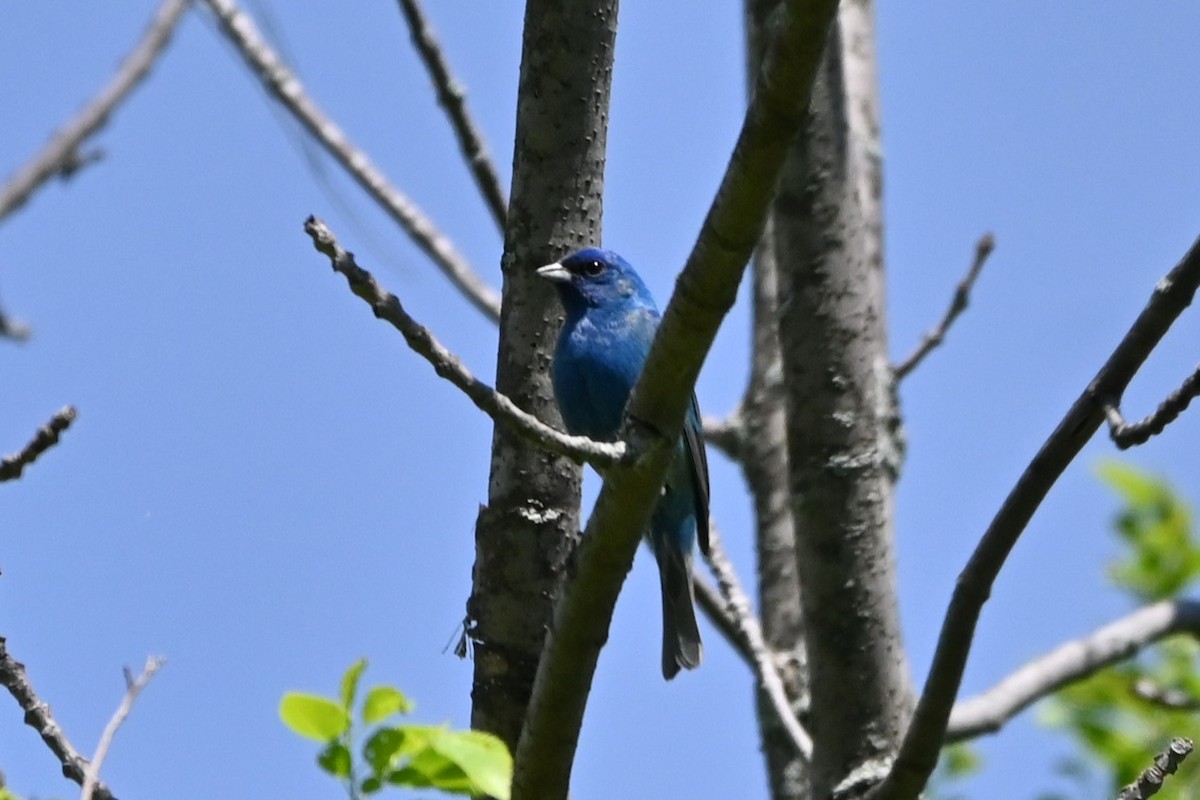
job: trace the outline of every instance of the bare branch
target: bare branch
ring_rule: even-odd
[[[20,477],[25,467],[32,463],[41,455],[59,441],[60,434],[68,428],[78,415],[76,409],[71,406],[66,406],[58,412],[43,426],[39,429],[29,443],[18,453],[0,459],[0,482],[14,480]]]
[[[32,333],[31,328],[26,324],[9,316],[0,308],[0,338],[7,338],[19,342],[23,342],[29,339]]]
[[[727,610],[736,621],[738,637],[752,656],[752,665],[761,687],[768,697],[780,723],[791,738],[798,752],[807,763],[812,757],[813,741],[794,714],[773,654],[765,641],[760,623],[752,611],[749,600],[742,587],[724,549],[715,526],[710,523],[710,534],[708,562],[718,582]]]
[[[1136,781],[1123,789],[1116,800],[1144,800],[1156,794],[1163,786],[1166,776],[1175,773],[1182,762],[1193,750],[1193,743],[1191,739],[1180,737],[1172,740],[1167,750],[1157,755],[1152,765],[1142,772]]]
[[[92,800],[95,794],[99,772],[117,730],[128,716],[138,696],[157,672],[165,663],[165,659],[161,657],[148,658],[141,674],[135,679],[129,669],[125,667],[126,692],[119,707],[110,719],[102,733],[96,752],[87,767],[79,800]]]
[[[0,221],[25,203],[38,188],[57,175],[65,179],[71,177],[78,169],[100,158],[96,151],[87,153],[80,151],[83,143],[105,125],[115,109],[149,73],[155,61],[167,46],[178,22],[188,7],[189,0],[165,0],[159,7],[135,49],[126,57],[109,83],[68,125],[55,134],[39,153],[0,188]]]
[[[309,132],[325,149],[392,218],[478,310],[494,321],[499,319],[500,299],[497,293],[468,262],[451,241],[415,203],[391,184],[365,153],[351,142],[346,135],[311,99],[299,79],[262,37],[250,18],[231,0],[203,0],[216,15],[221,31],[232,44],[271,96],[275,97]]]
[[[1137,679],[1131,688],[1133,695],[1142,700],[1168,710],[1177,711],[1193,711],[1200,710],[1200,699],[1186,692],[1176,688],[1163,687],[1146,678]]]
[[[898,381],[906,377],[935,349],[942,343],[950,327],[961,313],[967,308],[971,292],[988,258],[995,247],[995,239],[991,233],[986,233],[977,241],[974,258],[968,273],[958,284],[949,307],[943,317],[934,329],[926,333],[914,351],[899,364],[893,367],[894,378]]]
[[[715,447],[723,453],[731,460],[737,462],[742,460],[745,441],[745,427],[740,406],[724,419],[718,419],[706,416],[702,420],[702,427],[705,441]]]
[[[1109,426],[1110,436],[1119,449],[1124,450],[1144,443],[1154,436],[1160,433],[1188,407],[1192,399],[1200,394],[1200,365],[1196,370],[1174,391],[1159,405],[1155,412],[1137,423],[1126,423],[1121,413],[1117,402],[1104,402],[1104,409]]]
[[[1165,638],[1184,633],[1200,637],[1200,601],[1172,600],[1150,605],[1098,629],[1085,637],[1067,642],[1050,652],[1031,661],[984,692],[955,704],[945,736],[948,742],[956,742],[997,731],[1013,717],[1033,703],[1064,686],[1086,678],[1100,670],[1130,658],[1144,648]]]
[[[16,660],[8,653],[5,639],[0,635],[0,682],[16,700],[23,711],[25,723],[35,729],[61,764],[63,775],[81,785],[85,779],[88,762],[72,745],[51,714],[49,705],[40,699],[30,684],[24,665]],[[97,782],[92,793],[93,800],[115,800],[110,791],[103,783]]]
[[[371,274],[357,265],[353,254],[340,247],[331,231],[323,221],[311,216],[305,221],[304,230],[311,238],[316,249],[330,258],[334,270],[346,277],[352,291],[371,306],[375,316],[388,322],[402,334],[411,348],[431,364],[437,374],[462,390],[474,404],[495,420],[508,425],[549,451],[600,468],[609,467],[625,459],[628,451],[624,442],[607,443],[561,433],[518,407],[507,397],[473,376],[458,359],[437,340],[429,330],[414,320],[405,310],[396,296],[383,290]]]
[[[1009,553],[1050,489],[1106,418],[1102,405],[1105,398],[1119,397],[1166,332],[1192,300],[1200,281],[1200,239],[1196,240],[1178,265],[1157,285],[1147,305],[1100,370],[1078,398],[1023,473],[984,534],[958,580],[942,629],[924,690],[900,750],[886,780],[872,793],[877,800],[910,800],[920,793],[934,768],[970,650],[980,612]]]
[[[497,172],[481,133],[466,107],[464,89],[451,73],[441,48],[418,0],[400,0],[400,5],[409,27],[413,42],[434,84],[439,102],[449,118],[463,156],[498,228],[503,233],[505,228],[508,202]]]

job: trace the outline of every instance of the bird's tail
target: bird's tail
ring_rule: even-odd
[[[691,557],[673,546],[656,547],[656,557],[659,565],[662,595],[663,629],[662,660],[662,671],[665,679],[670,680],[682,669],[694,669],[700,665],[702,654],[702,646],[694,609],[694,592],[691,565]]]

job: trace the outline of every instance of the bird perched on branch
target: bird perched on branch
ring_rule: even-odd
[[[569,432],[602,441],[613,441],[617,437],[629,396],[643,368],[660,319],[652,297],[633,267],[614,251],[587,248],[537,270],[540,276],[554,282],[566,314],[552,364],[553,386],[562,417]],[[705,450],[701,435],[698,408],[694,394],[661,495],[651,517],[649,536],[660,571],[663,614],[662,672],[669,681],[683,668],[694,669],[701,661],[701,642],[694,610],[692,556],[697,535],[703,552],[708,553],[709,527],[709,484]]]

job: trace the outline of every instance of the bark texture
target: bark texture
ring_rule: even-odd
[[[912,704],[898,618],[892,537],[892,489],[900,459],[897,415],[886,348],[878,130],[870,1],[844,2],[828,40],[805,128],[794,144],[774,207],[774,243],[780,271],[780,331],[788,409],[788,446],[792,505],[797,535],[796,562],[805,614],[812,701],[809,725],[815,744],[811,781],[814,798],[857,793],[884,776]]]
[[[753,499],[757,557],[758,603],[765,642],[778,659],[793,714],[806,723],[808,701],[808,681],[804,637],[804,620],[796,568],[795,531],[790,502],[787,454],[787,424],[778,318],[778,272],[774,228],[778,222],[772,209],[752,266],[752,353],[750,379],[741,409],[742,470]],[[762,687],[756,689],[756,704],[762,750],[773,800],[806,800],[811,797],[809,766],[782,725]],[[752,88],[770,41],[770,18],[778,0],[745,0],[748,82]]]
[[[544,419],[559,421],[548,372],[561,315],[550,286],[533,271],[577,248],[600,242],[605,149],[617,10],[616,0],[562,4],[548,0],[530,0],[526,7],[511,194],[502,267],[504,277],[496,387],[524,409]],[[503,426],[495,427],[488,498],[477,519],[473,594],[467,606],[475,655],[472,727],[497,734],[515,753],[554,604],[566,573],[566,561],[578,539],[580,468],[528,443]]]

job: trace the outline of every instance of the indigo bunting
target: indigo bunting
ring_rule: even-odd
[[[649,291],[631,265],[615,252],[597,249],[585,249],[539,269],[537,273],[555,284],[566,315],[552,363],[552,383],[561,415],[569,432],[602,441],[616,439],[628,399],[645,363],[660,317]],[[698,407],[694,394],[661,495],[651,517],[649,537],[660,571],[663,619],[662,673],[670,681],[680,670],[697,668],[701,659],[701,643],[694,608],[692,553],[698,534],[701,550],[708,553],[709,525],[709,481],[704,445],[701,437]]]

